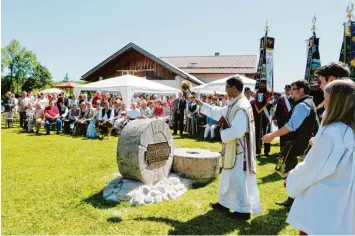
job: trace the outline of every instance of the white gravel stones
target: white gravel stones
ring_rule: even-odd
[[[103,196],[105,200],[118,202],[123,201],[129,201],[133,205],[145,205],[149,204],[158,203],[166,200],[171,199],[175,200],[186,192],[186,188],[185,185],[181,183],[180,178],[176,176],[173,176],[162,180],[154,184],[148,185],[144,185],[141,183],[136,181],[119,178],[110,181],[105,187],[103,192]]]

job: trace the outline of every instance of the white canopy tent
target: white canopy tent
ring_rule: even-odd
[[[63,91],[62,90],[57,88],[50,88],[40,91],[43,92],[45,94],[50,94],[54,93],[59,94]]]
[[[76,96],[80,95],[81,91],[97,91],[120,92],[123,99],[124,103],[130,102],[134,92],[149,93],[153,93],[161,94],[159,93],[169,94],[173,94],[178,95],[179,90],[168,86],[139,77],[131,75],[124,75],[122,76],[116,77],[95,82],[83,85],[79,85],[74,88],[74,93]]]
[[[192,91],[197,93],[204,94],[214,94],[216,93],[221,94],[225,94],[225,89],[226,81],[232,77],[233,76],[228,76],[230,77],[223,78],[206,84],[199,86],[191,88]],[[251,88],[252,91],[255,86],[256,82],[255,80],[254,80],[241,75],[235,74],[237,75],[232,75],[238,77],[243,80],[244,86],[244,87],[248,87]]]

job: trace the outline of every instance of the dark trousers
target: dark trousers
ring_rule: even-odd
[[[280,136],[280,152],[281,150],[284,145],[286,141],[286,137],[284,136]],[[280,124],[278,121],[278,129],[280,129],[286,124],[281,122],[280,121]]]
[[[183,113],[181,114],[174,114],[174,121],[173,119],[174,127],[174,134],[176,134],[178,129],[179,129],[181,135],[182,133],[183,135],[184,123],[184,115]]]
[[[271,129],[271,125],[266,122],[263,116],[265,115],[262,113],[261,113],[256,116],[254,116],[255,122],[255,128],[256,146],[256,153],[257,155],[261,153],[262,143],[261,139],[265,134],[269,133]],[[265,154],[269,154],[270,150],[270,143],[264,143],[264,152]]]
[[[26,122],[26,111],[22,111],[24,112],[19,112],[20,118],[20,127],[24,127],[22,128],[27,129],[26,125],[27,127],[25,120]],[[25,128],[24,126],[25,124]]]

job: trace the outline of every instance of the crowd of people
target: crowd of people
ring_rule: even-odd
[[[214,140],[218,133],[222,143],[222,170],[219,189],[218,202],[210,204],[213,209],[231,212],[230,216],[239,220],[248,220],[251,213],[257,214],[262,211],[256,179],[256,156],[261,154],[261,147],[264,143],[264,154],[268,155],[270,151],[270,142],[280,136],[280,151],[275,169],[282,177],[289,196],[285,201],[275,203],[291,209],[287,219],[288,223],[301,230],[301,234],[355,234],[355,83],[349,79],[350,71],[347,65],[339,62],[320,67],[317,72],[320,87],[324,92],[324,102],[316,107],[310,94],[310,88],[306,80],[298,80],[285,87],[285,94],[277,96],[268,96],[266,89],[266,81],[260,81],[260,86],[255,92],[244,86],[242,80],[237,77],[230,78],[226,83],[226,95],[203,95],[199,98],[193,93],[185,98],[181,91],[176,98],[162,94],[160,96],[135,93],[129,102],[129,108],[119,95],[97,91],[94,96],[67,97],[63,93],[58,95],[54,94],[48,95],[41,93],[37,96],[24,92],[17,102],[12,93],[8,91],[5,106],[6,127],[10,127],[15,112],[19,112],[20,124],[26,132],[38,132],[43,125],[47,135],[54,124],[58,134],[63,130],[76,136],[85,135],[94,137],[99,133],[114,134],[119,135],[124,126],[132,120],[154,118],[161,119],[170,125],[175,135],[179,132],[181,136],[185,131],[191,136],[197,135],[203,127],[204,140]],[[272,132],[271,127],[272,123],[279,128]]]

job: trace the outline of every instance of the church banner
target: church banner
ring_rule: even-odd
[[[353,78],[355,77],[355,21],[349,21],[345,23],[344,24],[344,28],[343,43],[341,49],[339,60],[349,65],[350,69],[350,77]]]
[[[266,83],[267,91],[271,93],[273,92],[274,85],[273,82],[273,77],[274,73],[273,66],[273,59],[274,45],[275,39],[267,36],[267,31],[266,34],[260,41],[260,52],[258,65],[256,79],[256,83],[255,90],[259,90],[260,81],[265,79]]]
[[[307,57],[306,69],[305,74],[305,80],[306,80],[311,84],[312,84],[314,77],[315,72],[321,65],[319,49],[319,38],[317,38],[315,33],[315,31],[313,35],[308,41],[308,45],[307,50],[308,48]]]

